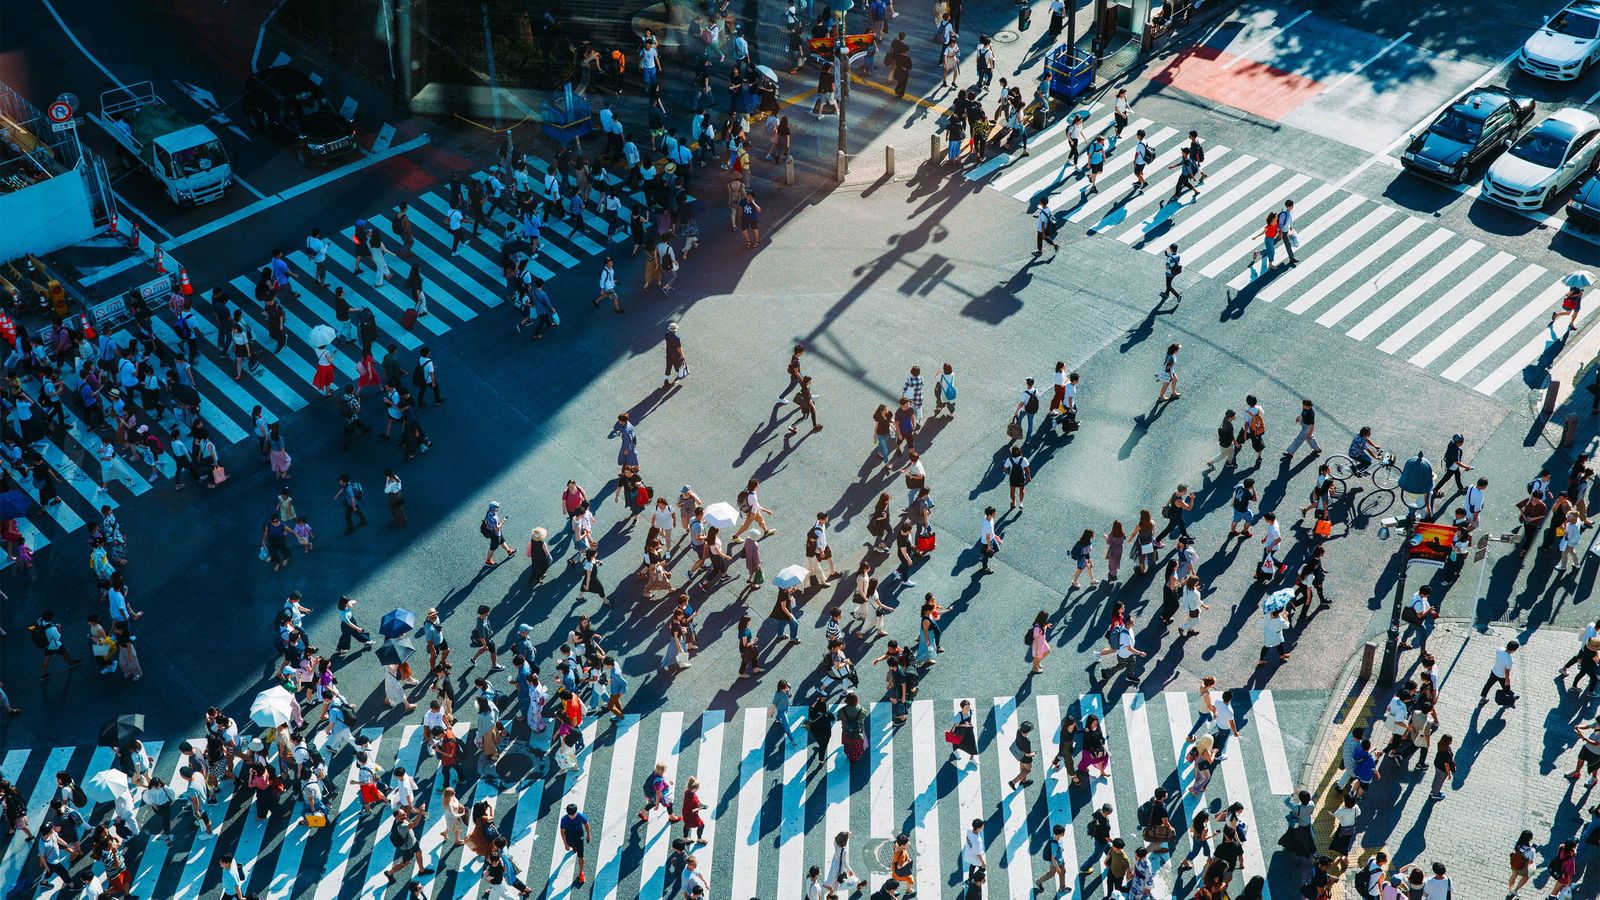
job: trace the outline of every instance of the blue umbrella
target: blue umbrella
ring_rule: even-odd
[[[416,628],[416,615],[410,611],[401,608],[397,608],[385,614],[380,621],[380,634],[387,638],[397,638],[408,634]]]
[[[0,494],[0,520],[22,518],[29,512],[34,505],[33,499],[26,493],[18,488]]]
[[[1269,613],[1283,610],[1293,601],[1295,593],[1293,588],[1285,588],[1268,595],[1263,604],[1263,609]]]

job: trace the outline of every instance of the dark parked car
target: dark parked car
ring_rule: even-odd
[[[254,127],[262,131],[288,137],[296,143],[298,158],[302,164],[309,165],[356,152],[355,125],[335,109],[321,88],[302,72],[286,66],[276,66],[250,76],[243,98],[244,111]]]
[[[1600,230],[1600,174],[1592,174],[1580,187],[1567,206],[1567,220],[1576,227],[1585,231]]]
[[[1454,183],[1464,182],[1472,165],[1497,155],[1513,142],[1532,118],[1537,104],[1531,99],[1515,95],[1502,87],[1485,86],[1472,91],[1444,110],[1424,132],[1413,136],[1401,159],[1403,166],[1414,173]]]

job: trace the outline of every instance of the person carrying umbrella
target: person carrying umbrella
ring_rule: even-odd
[[[1568,333],[1579,330],[1577,322],[1584,293],[1593,280],[1591,275],[1585,271],[1577,271],[1563,278],[1563,284],[1569,288],[1561,300],[1560,309],[1552,314],[1550,326],[1553,333],[1556,321],[1564,316],[1568,318]]]

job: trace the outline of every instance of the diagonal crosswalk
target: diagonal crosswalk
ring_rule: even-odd
[[[1129,129],[1145,129],[1156,157],[1145,171],[1150,187],[1141,193],[1130,188],[1131,152],[1119,152],[1106,162],[1097,193],[1091,193],[1082,154],[1089,138],[1110,128],[1109,116],[1091,120],[1074,166],[1063,117],[1030,140],[1028,157],[998,156],[969,168],[965,176],[1033,208],[1046,196],[1061,222],[1155,254],[1178,242],[1186,270],[1224,281],[1229,294],[1280,305],[1287,313],[1313,316],[1315,323],[1488,396],[1514,382],[1560,338],[1547,324],[1560,293],[1544,286],[1546,270],[1507,253],[1487,251],[1482,241],[1452,231],[1379,200],[1373,200],[1225,146],[1207,144],[1207,179],[1199,194],[1171,200],[1179,175],[1168,167],[1176,161],[1187,129],[1136,117]],[[1263,222],[1293,198],[1298,265],[1289,268],[1283,248],[1276,248],[1275,269],[1259,258]],[[1152,266],[1150,280],[1158,288],[1160,268]]]
[[[1188,794],[1195,768],[1182,760],[1194,723],[1191,696],[1173,691],[1150,697],[1040,694],[975,701],[980,753],[968,762],[948,761],[940,734],[959,701],[913,700],[906,725],[894,726],[889,703],[870,704],[867,749],[860,762],[850,762],[836,733],[825,755],[818,755],[802,728],[789,743],[767,708],[670,712],[586,724],[583,765],[565,776],[546,776],[540,760],[532,772],[504,772],[498,787],[482,782],[461,787],[464,804],[489,803],[509,858],[528,885],[543,896],[564,900],[575,895],[576,861],[557,836],[556,821],[570,802],[588,815],[596,839],[587,854],[588,889],[597,900],[675,897],[680,874],[670,866],[671,843],[685,832],[660,809],[640,821],[644,780],[660,763],[680,804],[691,775],[699,780],[707,843],[690,848],[719,898],[801,898],[806,868],[826,865],[835,835],[850,831],[850,866],[874,888],[885,876],[895,835],[910,836],[919,897],[948,896],[953,863],[974,820],[981,824],[992,896],[1026,900],[1043,866],[1040,849],[1054,824],[1066,825],[1069,872],[1095,850],[1081,825],[1095,808],[1111,803],[1115,834],[1138,835],[1134,809],[1163,785],[1173,790],[1174,820],[1180,828],[1202,806],[1215,811],[1232,802],[1243,803],[1253,839],[1246,844],[1245,876],[1267,872],[1263,846],[1277,836],[1255,830],[1279,818],[1271,810],[1294,785],[1273,691],[1257,691],[1236,703],[1242,735],[1229,741],[1215,780],[1203,796]],[[219,881],[218,854],[231,852],[246,865],[251,889],[272,897],[364,897],[385,895],[384,870],[394,861],[389,810],[363,811],[350,748],[329,756],[332,807],[327,828],[306,829],[294,790],[262,821],[248,787],[224,788],[208,810],[219,837],[201,840],[182,813],[170,851],[162,840],[135,840],[128,855],[141,896],[206,897]],[[436,770],[417,724],[362,730],[381,774],[401,765],[417,778],[430,813],[420,840],[432,876],[401,870],[431,898],[478,896],[483,862],[466,849],[442,845]],[[84,778],[114,761],[107,748],[62,747],[47,751],[12,750],[0,762],[0,772],[18,784],[36,815],[48,803],[57,770]],[[1059,723],[1066,712],[1100,718],[1111,752],[1110,771],[1076,786],[1051,767],[1060,743]],[[1037,755],[1029,786],[1009,787],[1020,768],[1010,749],[1024,721],[1030,722]],[[149,742],[160,775],[170,777],[179,763],[176,743]],[[8,847],[0,874],[15,876],[31,847],[20,837]],[[110,813],[109,803],[84,811],[94,822]],[[1092,872],[1079,889],[1095,888],[1102,876]],[[1171,864],[1162,858],[1163,885],[1171,885]]]

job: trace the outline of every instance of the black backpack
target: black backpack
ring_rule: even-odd
[[[28,631],[34,645],[40,649],[44,649],[48,647],[48,639],[47,635],[48,623],[42,619],[32,625],[28,626]]]
[[[412,382],[414,386],[420,388],[426,385],[426,379],[423,365],[419,363],[412,371]]]
[[[1154,807],[1156,800],[1152,798],[1139,806],[1136,811],[1136,822],[1141,829],[1148,827],[1152,823]]]
[[[1028,398],[1025,404],[1024,410],[1026,414],[1033,415],[1037,413],[1039,409],[1039,402],[1037,389],[1028,391]]]

